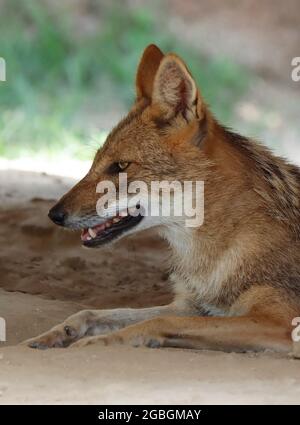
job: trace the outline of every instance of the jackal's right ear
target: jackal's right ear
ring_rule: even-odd
[[[151,43],[144,51],[138,67],[136,78],[136,87],[137,99],[144,98],[151,100],[152,96],[154,81],[156,73],[159,67],[160,63],[164,56],[160,49],[155,45]]]
[[[179,114],[188,122],[195,119],[202,120],[204,115],[203,112],[204,105],[195,81],[182,59],[175,54],[169,53],[162,59],[154,81],[152,99],[152,103],[158,105],[162,113],[166,119],[171,119]]]

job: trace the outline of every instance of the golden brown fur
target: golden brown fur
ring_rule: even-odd
[[[106,315],[102,312],[95,316],[90,312],[68,319],[53,330],[30,342],[31,346],[40,348],[69,344],[80,339],[77,346],[95,342],[106,344],[123,342],[137,345],[206,348],[243,351],[270,348],[287,351],[291,348],[291,320],[300,313],[300,209],[299,205],[300,183],[300,172],[298,168],[275,156],[264,147],[221,126],[209,111],[184,63],[174,54],[163,55],[158,48],[152,45],[145,50],[137,74],[137,100],[129,114],[111,133],[102,149],[98,152],[88,175],[57,204],[71,216],[81,217],[72,227],[82,227],[85,219],[94,209],[98,196],[94,188],[99,181],[109,179],[117,184],[117,174],[112,171],[111,165],[120,161],[128,162],[128,181],[141,180],[149,184],[154,180],[203,180],[205,184],[205,218],[203,226],[194,230],[172,224],[159,228],[161,235],[168,240],[172,253],[172,280],[176,299],[170,306],[153,309],[144,309],[142,313],[109,311]],[[112,332],[108,335],[79,339],[90,334],[103,333],[100,328],[103,320]],[[202,317],[207,315],[224,316],[220,317]]]

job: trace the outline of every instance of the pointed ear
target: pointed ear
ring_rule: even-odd
[[[136,78],[136,87],[137,99],[144,98],[151,99],[153,90],[154,79],[157,71],[159,67],[160,63],[164,56],[164,55],[158,47],[151,43],[144,51],[138,67]]]
[[[152,102],[159,106],[166,119],[171,119],[181,113],[184,119],[187,121],[194,119],[201,119],[203,115],[200,95],[195,82],[189,71],[183,61],[176,54],[168,54],[161,60],[160,65],[155,77]]]

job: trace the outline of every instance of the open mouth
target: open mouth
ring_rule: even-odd
[[[142,214],[134,215],[130,215],[127,210],[126,211],[122,211],[117,215],[98,225],[88,228],[83,229],[81,235],[81,239],[84,246],[89,247],[95,247],[106,243],[111,241],[129,230],[137,225],[143,218]]]

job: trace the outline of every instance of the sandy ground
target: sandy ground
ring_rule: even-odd
[[[7,327],[7,343],[0,343],[0,403],[89,403],[93,404],[118,403],[300,403],[300,361],[270,353],[259,354],[230,354],[211,352],[198,352],[166,349],[160,350],[91,346],[79,349],[57,349],[45,351],[36,351],[16,344],[42,332],[71,314],[87,306],[98,308],[163,304],[171,299],[166,266],[167,250],[163,243],[150,233],[141,234],[118,243],[112,249],[86,250],[81,248],[78,234],[64,231],[51,224],[47,217],[47,210],[54,200],[72,184],[71,180],[24,172],[0,171],[1,186],[0,191],[0,316],[6,319]]]

